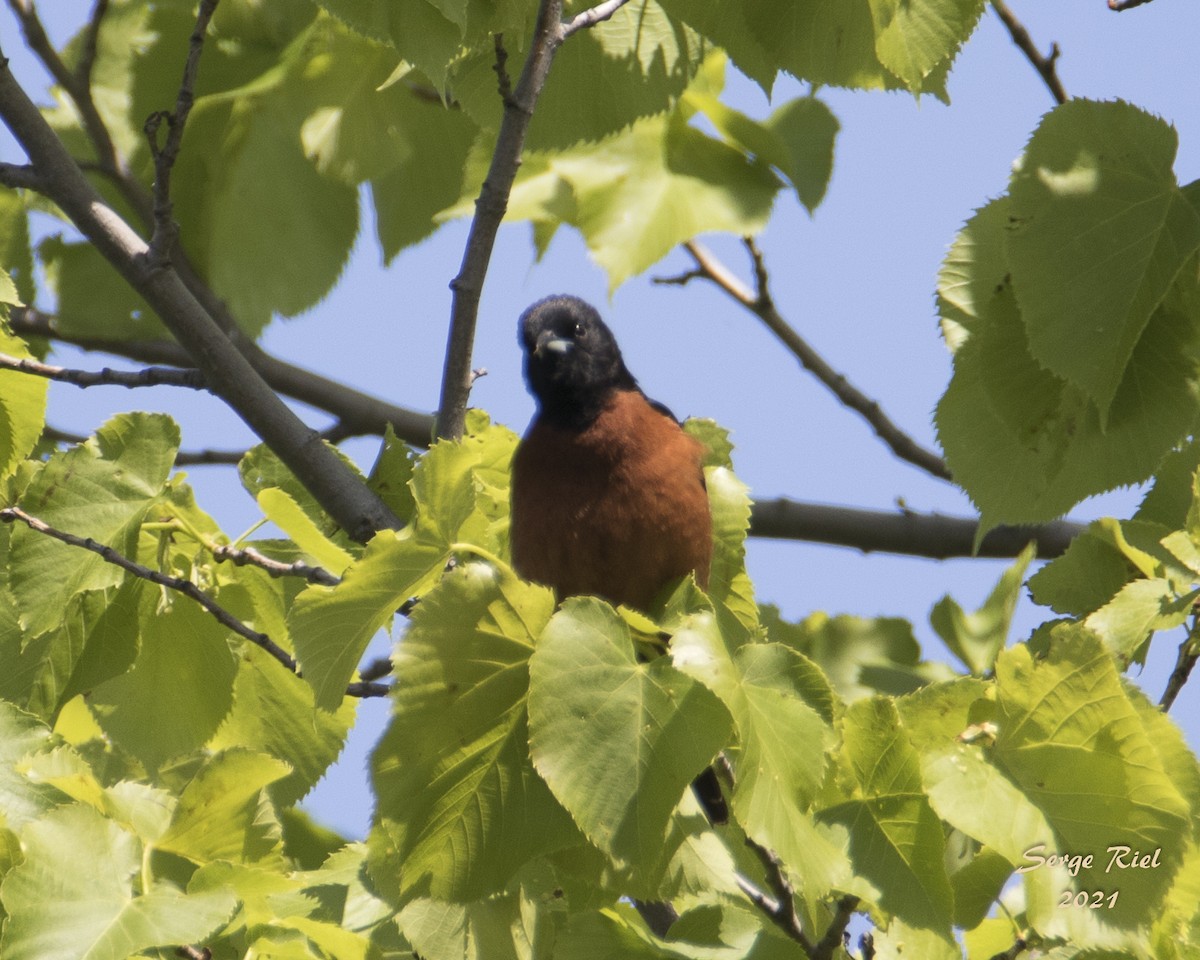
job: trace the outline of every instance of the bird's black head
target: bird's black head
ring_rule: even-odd
[[[637,389],[637,384],[625,365],[613,334],[593,307],[577,297],[561,295],[546,298],[531,305],[520,317],[519,338],[525,352],[525,373],[529,388],[537,400],[542,417],[555,425],[579,428],[588,425],[599,413],[612,390]]]

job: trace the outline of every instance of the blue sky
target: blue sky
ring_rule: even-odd
[[[1011,165],[1052,100],[1041,80],[990,11],[960,56],[949,82],[951,106],[898,94],[821,91],[841,123],[833,179],[825,201],[812,218],[784,193],[762,241],[779,309],[804,337],[920,442],[935,448],[930,415],[950,376],[950,359],[938,335],[933,296],[937,269],[956,231],[974,209],[1005,189]],[[519,433],[534,409],[521,381],[515,319],[528,303],[548,293],[571,292],[597,303],[620,339],[628,364],[648,393],[682,416],[711,416],[732,431],[736,469],[755,494],[872,508],[971,514],[970,504],[954,488],[894,459],[864,424],[810,378],[755,319],[709,286],[655,287],[649,277],[681,273],[691,262],[678,252],[607,298],[607,278],[590,262],[579,236],[562,229],[542,262],[535,263],[528,226],[503,227],[484,293],[474,365],[490,372],[476,383],[472,401]],[[400,403],[428,411],[436,402],[450,301],[448,283],[459,265],[466,226],[455,222],[384,269],[367,214],[358,246],[337,291],[309,314],[270,326],[263,345],[271,352]],[[1122,14],[1111,13],[1102,0],[1012,1],[1040,48],[1060,43],[1059,73],[1069,94],[1097,99],[1122,98],[1172,121],[1180,135],[1177,175],[1184,184],[1200,177],[1200,100],[1195,93],[1195,38],[1200,35],[1200,4],[1161,0]],[[751,540],[748,562],[760,596],[796,619],[814,610],[908,617],[929,657],[944,656],[927,620],[930,607],[947,592],[970,610],[980,604],[1006,564],[995,561],[936,561],[873,555],[816,545]],[[216,400],[160,390],[154,396],[53,386],[51,421],[61,428],[87,433],[111,413],[141,405],[170,410],[182,423],[186,447],[238,447],[253,442],[245,427]],[[307,801],[317,817],[351,834],[362,834],[370,813],[362,767],[386,714],[386,703],[368,702],[344,758]],[[229,467],[191,470],[199,501],[234,536],[259,516]],[[18,76],[44,101],[45,77],[22,50],[11,15],[0,11],[0,38]],[[1156,700],[1174,661],[1178,637],[1159,635],[1140,681]],[[84,0],[54,0],[41,5],[56,39],[72,33],[92,5]],[[1129,514],[1141,494],[1125,490],[1080,506],[1076,518]],[[761,117],[772,108],[755,85],[731,75],[731,104]],[[1200,713],[1194,679],[1172,712],[1200,748]],[[745,278],[749,273],[740,243],[718,237],[703,239]],[[1013,636],[1019,639],[1047,615],[1025,600]],[[375,443],[355,440],[346,448],[367,469],[375,456]],[[109,360],[62,350],[57,362],[94,368]],[[805,89],[782,79],[775,90],[775,105]],[[0,158],[19,160],[10,140],[3,137]]]

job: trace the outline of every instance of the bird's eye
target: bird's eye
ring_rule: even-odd
[[[581,322],[575,322],[573,330],[573,334],[576,339],[582,338],[586,332],[586,326]]]

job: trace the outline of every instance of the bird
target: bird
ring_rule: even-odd
[[[554,295],[535,302],[519,317],[518,338],[524,353],[524,375],[538,408],[513,457],[510,542],[514,570],[522,577],[551,587],[560,601],[573,596],[597,596],[611,603],[648,611],[667,588],[691,573],[702,588],[707,588],[712,556],[712,522],[703,469],[704,446],[684,430],[669,408],[648,398],[628,369],[614,335],[594,307],[576,296]],[[712,823],[725,823],[729,815],[716,776],[710,767],[692,784]]]

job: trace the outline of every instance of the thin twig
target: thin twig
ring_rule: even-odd
[[[1111,11],[1119,12],[1134,8],[1151,2],[1151,0],[1108,0],[1108,7]]]
[[[459,438],[462,434],[471,384],[471,359],[482,291],[498,230],[506,212],[508,200],[519,167],[528,126],[558,48],[569,35],[612,16],[625,0],[609,0],[579,14],[567,24],[562,21],[563,0],[541,0],[529,53],[515,89],[506,95],[506,54],[502,41],[497,37],[497,71],[504,110],[489,168],[476,202],[459,272],[450,283],[452,294],[451,322],[447,342],[435,431],[439,438]]]
[[[98,372],[65,368],[0,353],[0,368],[20,372],[70,384],[82,388],[97,386],[121,386],[129,389],[166,385],[196,390],[206,390],[206,382],[200,370],[150,366],[137,371],[120,371],[105,367]]]
[[[95,0],[92,12],[82,35],[81,51],[75,72],[76,81],[86,97],[91,98],[91,90],[92,74],[97,55],[99,34],[101,26],[109,5],[109,0]]]
[[[504,44],[502,33],[495,33],[494,38],[494,50],[495,58],[492,70],[497,74],[498,90],[502,103],[508,105],[512,100],[513,94],[510,75],[507,70],[507,61],[508,57],[507,50]]]
[[[239,548],[227,545],[216,545],[211,548],[212,555],[217,562],[228,561],[238,566],[249,565],[259,567],[275,578],[287,576],[301,577],[312,583],[335,587],[342,579],[319,566],[310,565],[300,561],[286,563],[269,558],[252,547]]]
[[[1160,708],[1165,712],[1170,710],[1187,681],[1200,656],[1200,636],[1197,631],[1200,618],[1193,621],[1192,628],[1179,646],[1176,662],[1159,703]]]
[[[206,947],[198,947],[187,945],[176,948],[176,955],[187,960],[212,960],[212,952],[210,948]]]
[[[888,418],[878,403],[865,395],[826,362],[779,313],[770,296],[765,265],[761,253],[753,241],[747,240],[747,247],[753,261],[758,287],[752,291],[721,261],[706,248],[692,240],[683,245],[697,266],[695,270],[681,276],[658,282],[681,283],[692,277],[707,279],[759,318],[809,372],[831,391],[842,404],[859,414],[896,456],[941,479],[950,480],[951,475],[943,460],[935,453],[923,447]]]
[[[180,593],[197,603],[213,616],[224,626],[262,649],[292,673],[300,675],[297,663],[294,658],[267,635],[252,629],[203,592],[191,581],[165,574],[130,559],[111,547],[88,537],[82,537],[58,529],[16,507],[0,508],[0,522],[9,523],[20,521],[32,530],[69,545],[81,548],[96,554],[105,561],[119,567],[132,575]],[[385,696],[389,690],[388,685],[358,682],[347,686],[347,695],[361,697]]]
[[[191,451],[181,451],[176,454],[175,466],[228,465],[237,465],[246,454],[246,450],[223,450],[202,449]],[[43,430],[42,435],[44,439],[56,443],[79,444],[87,441],[88,437],[47,425]]]
[[[765,913],[770,920],[801,947],[810,958],[814,956],[815,946],[804,930],[795,908],[793,890],[779,859],[768,849],[747,836],[745,843],[761,862],[772,890],[773,898],[764,894],[742,877],[737,877],[738,885],[755,906]]]
[[[150,244],[149,257],[153,263],[161,265],[168,261],[178,235],[178,228],[173,219],[173,206],[170,195],[170,176],[181,147],[185,125],[195,100],[195,88],[206,32],[219,0],[200,0],[196,23],[190,38],[188,52],[174,110],[152,113],[145,123],[145,129],[154,163],[155,172],[154,191],[154,230]],[[167,137],[160,149],[158,142],[158,128],[164,120],[167,125]]]
[[[1062,104],[1066,102],[1068,97],[1056,72],[1056,64],[1061,52],[1057,43],[1052,43],[1049,54],[1043,56],[1036,46],[1027,30],[1011,11],[1003,0],[992,0],[992,5],[997,14],[1008,30],[1014,43],[1024,54],[1040,75],[1057,103]],[[1148,0],[1136,0],[1139,4]]]
[[[359,671],[360,679],[366,682],[376,681],[388,675],[392,672],[393,666],[391,659],[384,657],[374,659]]]

